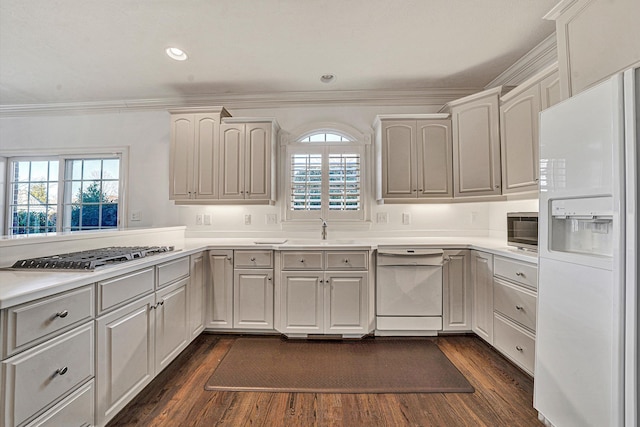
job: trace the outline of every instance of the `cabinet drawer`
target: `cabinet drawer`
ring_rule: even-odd
[[[178,279],[188,276],[190,272],[190,264],[189,257],[185,257],[165,263],[157,265],[158,288],[168,285]]]
[[[323,270],[323,251],[304,251],[294,252],[282,251],[282,270]]]
[[[258,250],[254,251],[250,250],[236,250],[234,258],[234,268],[273,268],[273,251],[269,250]]]
[[[91,380],[39,417],[25,426],[26,427],[61,426],[89,426],[94,424],[94,380]]]
[[[532,288],[537,289],[537,267],[536,265],[497,256],[494,259],[494,275],[496,275]]]
[[[57,332],[61,332],[75,324],[91,319],[94,315],[94,286],[92,285],[53,296],[7,309],[7,350],[5,356],[11,355],[30,346],[42,341],[43,338]]]
[[[494,309],[507,317],[524,326],[534,331],[536,327],[536,294],[529,290],[509,283],[500,279],[494,278]]]
[[[7,386],[5,392],[3,413],[6,427],[16,426],[24,422],[47,407],[58,399],[94,376],[94,332],[93,321],[2,362],[5,370]]]
[[[326,270],[367,270],[368,266],[368,255],[367,251],[328,251],[326,254]]]
[[[97,283],[98,305],[98,310],[99,314],[104,312],[136,297],[154,291],[154,268],[151,267],[146,269],[140,270],[108,280],[102,281]]]
[[[494,312],[494,346],[519,366],[532,375],[534,371],[535,353],[535,339],[534,335]]]

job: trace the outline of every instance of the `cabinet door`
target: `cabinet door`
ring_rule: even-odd
[[[169,200],[182,200],[191,198],[193,192],[194,156],[194,114],[172,114],[171,119],[170,177]]]
[[[202,331],[205,325],[204,305],[205,297],[205,269],[206,259],[204,253],[200,253],[191,256],[190,261],[191,265],[190,269],[189,290],[189,325],[190,341],[196,338]]]
[[[561,93],[559,72],[557,71],[543,79],[540,83],[541,105],[540,104],[541,111],[546,109],[556,104],[562,100]]]
[[[449,250],[444,252],[443,279],[443,331],[471,331],[471,293],[468,269],[469,250]]]
[[[453,161],[454,179],[454,197],[493,195],[500,195],[500,151],[499,128],[499,106],[497,93],[492,93],[486,96],[452,108]]]
[[[324,280],[324,305],[325,333],[340,334],[354,334],[361,335],[367,333],[368,302],[368,272],[326,272]]]
[[[281,324],[283,333],[294,334],[318,334],[324,332],[324,311],[323,307],[324,287],[320,280],[324,280],[323,272],[284,272],[281,276]]]
[[[156,337],[155,356],[155,362],[156,374],[163,370],[187,345],[189,336],[188,297],[188,290],[189,278],[185,278],[156,292],[156,306],[155,313],[156,317],[155,330]]]
[[[245,183],[244,188],[245,194],[245,198],[249,199],[268,200],[272,198],[271,191],[271,123],[247,123],[245,133]]]
[[[195,114],[195,162],[197,162],[195,173],[195,197],[198,199],[217,199],[219,188],[218,180],[219,170],[219,115]]]
[[[450,120],[423,120],[417,122],[417,168],[418,197],[452,197],[453,193],[452,186],[452,151],[451,124]]]
[[[382,169],[381,173],[382,185],[382,198],[415,198],[417,194],[416,147],[416,122],[412,120],[406,121],[393,120],[382,122]]]
[[[210,280],[208,283],[206,299],[206,327],[216,329],[231,329],[233,326],[233,250],[211,250],[209,254]]]
[[[476,251],[471,251],[471,276],[473,292],[472,325],[472,330],[479,336],[490,344],[493,344],[493,255]]]
[[[243,269],[234,271],[234,307],[233,324],[234,328],[253,329],[273,329],[273,296],[274,292],[273,285],[273,269]]]
[[[104,316],[98,318],[96,322],[97,329],[96,354],[97,365],[96,378],[96,425],[103,425],[114,416],[151,381],[154,375],[154,341],[155,317],[153,308],[155,299],[153,293]]]
[[[539,164],[538,145],[538,115],[540,111],[540,90],[538,85],[535,85],[504,104],[501,108],[501,137],[502,177],[503,193],[510,193],[528,191],[537,191],[538,187]]]
[[[245,139],[244,124],[221,124],[220,129],[221,140],[220,141],[220,170],[221,174],[220,179],[220,191],[219,195],[220,199],[244,199],[245,156],[244,152],[245,148]]]

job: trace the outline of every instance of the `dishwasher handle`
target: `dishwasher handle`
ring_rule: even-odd
[[[378,250],[377,264],[379,267],[384,266],[440,266],[443,264],[444,250],[439,250],[417,249],[416,250],[408,249],[394,249],[386,250]]]

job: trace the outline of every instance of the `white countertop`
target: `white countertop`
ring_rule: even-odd
[[[45,297],[126,273],[205,250],[218,248],[239,249],[256,249],[293,250],[313,249],[330,250],[362,249],[373,250],[379,247],[399,246],[434,247],[445,249],[473,249],[532,263],[537,264],[537,254],[508,247],[504,241],[500,239],[473,237],[468,238],[458,237],[397,237],[399,238],[344,239],[328,240],[273,238],[240,239],[228,238],[188,238],[184,240],[184,246],[173,252],[160,254],[141,259],[99,269],[93,272],[28,271],[0,270],[0,309],[6,308]]]

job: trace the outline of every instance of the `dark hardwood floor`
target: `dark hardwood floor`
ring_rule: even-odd
[[[445,426],[542,426],[532,405],[533,380],[507,361],[495,351],[475,336],[445,336],[432,339],[475,388],[475,393],[385,394],[325,394],[303,393],[227,392],[204,391],[204,385],[216,366],[229,349],[237,336],[202,334],[184,352],[109,423],[109,427],[120,426],[322,426]]]

